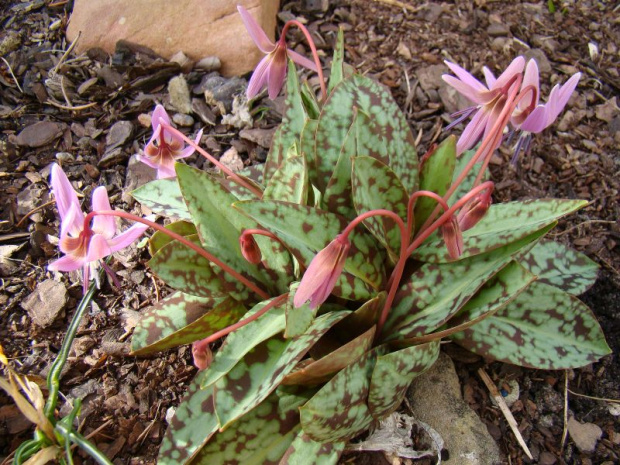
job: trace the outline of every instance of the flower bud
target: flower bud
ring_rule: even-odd
[[[458,224],[462,232],[468,230],[475,226],[485,215],[490,207],[491,201],[490,193],[484,193],[477,196],[465,205],[461,210],[458,216]]]
[[[250,263],[255,264],[261,263],[262,255],[259,247],[252,234],[246,234],[245,232],[241,234],[239,240],[240,246],[243,257]]]
[[[194,364],[198,370],[203,370],[207,369],[210,365],[213,359],[213,354],[208,344],[202,344],[202,341],[195,341],[192,346],[192,352]]]
[[[463,239],[462,234],[457,218],[453,216],[441,226],[441,233],[451,259],[456,260],[462,255],[463,249]]]

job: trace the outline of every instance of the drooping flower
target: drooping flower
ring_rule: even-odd
[[[247,234],[245,231],[240,235],[239,240],[241,252],[243,256],[248,262],[253,264],[257,264],[261,263],[262,255],[259,247],[257,243],[252,234]]]
[[[249,34],[257,46],[266,56],[260,61],[251,77],[247,90],[247,96],[249,100],[254,97],[266,86],[268,90],[269,99],[275,99],[279,93],[284,83],[287,70],[287,56],[296,63],[314,71],[318,71],[315,63],[290,49],[287,48],[284,35],[275,43],[272,42],[251,15],[241,6],[237,6],[238,10]]]
[[[207,369],[210,365],[213,359],[213,353],[210,348],[209,344],[204,344],[203,341],[197,341],[192,344],[192,353],[194,365],[197,369],[201,371]]]
[[[186,147],[183,140],[179,137],[169,132],[163,127],[162,122],[169,125],[171,124],[169,116],[163,106],[158,104],[152,114],[151,123],[153,130],[153,135],[145,147],[142,154],[138,154],[138,159],[148,166],[157,170],[157,179],[175,177],[174,163],[177,160],[188,157],[194,153],[195,149],[190,146]],[[195,144],[199,144],[202,134],[202,129],[195,138]]]
[[[457,76],[442,75],[443,80],[467,98],[477,105],[457,113],[461,116],[448,127],[452,127],[473,114],[472,118],[457,142],[457,154],[460,154],[474,146],[482,137],[486,137],[492,129],[507,101],[506,97],[512,85],[516,85],[515,77],[524,71],[525,59],[520,56],[515,58],[505,71],[497,79],[488,68],[484,67],[483,72],[485,76],[486,86],[461,67],[446,60],[446,64]]]
[[[492,202],[491,189],[487,189],[475,197],[462,208],[457,217],[457,220],[460,231],[465,231],[474,227],[486,214]]]
[[[450,219],[441,225],[440,230],[449,255],[451,259],[456,260],[462,255],[463,249],[463,239],[462,232],[459,226],[458,220],[454,215]]]
[[[310,308],[314,309],[321,305],[330,295],[344,267],[348,252],[350,248],[350,243],[347,238],[340,234],[314,257],[305,273],[295,294],[293,301],[295,308],[300,307],[310,300]]]
[[[94,277],[98,261],[115,252],[128,246],[141,236],[148,227],[141,224],[136,224],[117,236],[115,219],[110,216],[95,216],[92,222],[92,227],[84,224],[85,217],[83,213],[76,193],[63,170],[55,163],[51,171],[51,185],[61,220],[61,226],[59,248],[66,255],[48,265],[48,270],[66,272],[82,269],[85,289],[90,278]],[[109,199],[105,187],[101,186],[93,191],[92,200],[92,211],[111,210]]]

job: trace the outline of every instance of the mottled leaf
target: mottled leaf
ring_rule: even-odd
[[[189,212],[176,179],[158,179],[148,183],[131,192],[131,194],[137,201],[157,214],[168,217],[191,221],[191,216]]]
[[[466,174],[464,178],[450,198],[448,202],[451,205],[461,198],[466,194],[474,187],[474,183],[481,166],[480,164],[475,164],[471,170]],[[462,153],[457,159],[455,169],[454,168],[452,183],[454,183],[460,176],[466,166],[470,161],[476,152],[476,148]],[[490,170],[486,169],[481,179],[481,182],[488,180]]]
[[[291,283],[288,299],[287,299],[285,312],[286,318],[286,328],[283,336],[288,339],[303,334],[310,326],[316,315],[319,308],[311,309],[308,302],[304,303],[301,307],[295,307],[293,300],[300,282]]]
[[[349,313],[344,311],[326,314],[316,319],[307,332],[297,338],[286,340],[274,337],[258,345],[246,354],[243,359],[238,362],[233,369],[215,383],[216,411],[222,429],[225,429],[260,403],[272,392],[277,388],[284,376],[293,369],[297,362],[302,358],[312,345],[334,325]]]
[[[315,141],[315,133],[318,125],[318,121],[314,119],[307,119],[300,136],[300,154],[305,157],[308,171],[309,182],[312,182],[316,177],[316,164]]]
[[[316,95],[314,90],[309,85],[308,81],[304,81],[301,87],[301,96],[306,112],[308,118],[313,119],[318,119],[320,112],[320,106]]]
[[[293,156],[285,158],[279,167],[272,176],[263,194],[262,200],[278,200],[305,205],[307,203],[308,187],[308,173],[304,156]]]
[[[417,184],[417,169],[418,163],[412,134],[404,117],[389,92],[384,87],[365,76],[353,75],[336,86],[326,101],[321,114],[316,132],[317,176],[317,185],[321,190],[325,189],[340,155],[341,148],[352,123],[356,109],[369,116],[369,124],[366,131],[358,133],[358,156],[369,156],[379,159],[396,173],[408,192],[415,192]]]
[[[322,383],[329,380],[332,375],[350,364],[359,358],[371,348],[375,333],[375,326],[360,336],[345,344],[318,360],[307,363],[287,375],[282,382],[283,385],[312,385]]]
[[[151,259],[148,264],[155,274],[169,286],[179,291],[196,296],[217,298],[229,295],[228,291],[211,267],[210,261],[180,242],[172,241],[160,249]],[[198,235],[187,236],[188,240],[200,246]],[[247,295],[240,295],[233,292],[232,296],[238,300],[243,300]]]
[[[369,157],[354,157],[353,161],[352,184],[354,205],[358,215],[375,209],[386,209],[396,213],[405,223],[407,219],[407,212],[408,196],[401,182],[392,170],[380,161]],[[393,220],[384,216],[368,218],[364,223],[370,231],[388,251],[393,262],[397,261],[400,252],[401,240],[401,230]]]
[[[254,347],[281,332],[285,329],[285,301],[275,306],[253,321],[229,334],[216,354],[203,379],[203,388],[214,383],[227,373]],[[260,302],[244,315],[242,319],[247,319],[262,309],[274,299]]]
[[[231,179],[233,178],[227,177],[213,176],[213,179],[220,183],[223,187],[237,199],[240,200],[251,200],[257,198],[255,194],[250,190],[247,187],[239,185],[236,180]],[[252,179],[244,176],[239,176],[260,191],[262,191],[263,187]]]
[[[402,401],[409,386],[414,378],[420,375],[434,364],[439,354],[439,341],[435,341],[410,347],[397,351],[378,356],[371,377],[368,405],[372,416],[379,421],[397,409]]]
[[[550,370],[577,368],[594,362],[611,352],[606,342],[601,329],[590,309],[576,298],[555,287],[540,283],[534,282],[513,301],[493,315],[483,320],[474,326],[452,336],[453,340],[464,347],[480,355],[501,361],[527,367]]]
[[[443,264],[427,263],[405,280],[397,292],[394,303],[383,330],[383,339],[388,341],[422,336],[438,328],[450,318],[491,278],[505,266],[524,248],[530,246],[548,231],[544,229],[532,235],[484,254],[478,255],[456,262]]]
[[[170,236],[160,231],[156,231],[149,240],[149,253],[153,256],[164,246],[169,243],[175,241]],[[165,228],[182,236],[189,236],[197,234],[196,228],[192,223],[185,221],[177,221],[165,226]]]
[[[585,206],[588,201],[582,200],[538,199],[497,204],[491,206],[482,220],[474,227],[463,233],[463,247],[462,259],[492,250],[503,245],[523,238],[569,214]],[[418,248],[412,255],[416,259],[426,262],[443,263],[452,261],[442,239],[431,239]]]
[[[341,26],[339,29],[333,56],[327,90],[328,94],[332,92],[334,88],[344,80],[344,30]]]
[[[304,405],[300,409],[300,418],[303,431],[312,439],[319,442],[335,442],[349,440],[367,429],[373,421],[367,402],[369,392],[370,380],[377,356],[382,354],[383,348],[378,348],[367,353],[338,373],[324,386]]]
[[[531,251],[520,258],[520,263],[538,277],[538,282],[555,286],[573,295],[581,295],[595,283],[598,271],[598,265],[586,256],[562,244],[552,241],[540,241]]]
[[[141,317],[133,333],[131,349],[133,355],[144,355],[157,352],[205,338],[217,331],[237,322],[246,310],[241,304],[231,298],[217,299],[211,299],[193,296],[177,292],[149,308]]]
[[[452,178],[456,162],[456,136],[448,136],[423,163],[420,169],[420,185],[419,189],[434,192],[443,197],[452,183]],[[428,197],[421,197],[417,199],[414,210],[415,226],[416,231],[419,229],[438,205],[436,201]]]
[[[299,418],[297,410],[299,404],[292,404],[283,410],[278,397],[275,393],[268,397],[259,405],[229,426],[226,430],[215,435],[202,449],[193,461],[191,465],[277,465],[300,431]]]
[[[242,211],[280,238],[301,262],[304,267],[308,266],[313,257],[338,235],[347,226],[347,221],[340,216],[306,206],[276,201],[249,201],[236,203],[235,207]],[[363,232],[357,228],[349,237],[352,245],[344,268],[346,272],[341,275],[334,290],[334,295],[353,300],[364,300],[370,298],[374,288],[380,288],[385,278],[383,257],[371,236]]]
[[[282,123],[274,135],[272,146],[265,164],[264,179],[266,184],[284,160],[289,147],[298,140],[306,121],[307,117],[300,91],[298,76],[293,63],[290,59],[288,65],[286,92],[285,109],[282,120]]]
[[[196,455],[211,436],[216,433],[219,427],[213,404],[213,388],[201,389],[201,382],[204,372],[199,372],[190,384],[188,390],[183,397],[170,422],[160,448],[157,463],[161,465],[183,465],[187,463]]]
[[[344,450],[345,446],[345,442],[329,443],[315,442],[307,435],[303,431],[299,431],[296,437],[280,461],[278,465],[336,465],[340,456]]]

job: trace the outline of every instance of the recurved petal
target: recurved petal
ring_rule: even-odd
[[[84,217],[83,213],[78,205],[72,204],[62,220],[61,225],[60,231],[61,237],[68,235],[75,237],[77,237],[83,229],[84,223]]]
[[[473,147],[481,136],[488,118],[488,114],[482,109],[480,109],[475,114],[464,130],[457,142],[457,154],[460,154]]]
[[[482,99],[479,92],[474,88],[455,77],[454,76],[445,74],[441,76],[445,82],[471,101],[479,105],[487,102],[487,99]]]
[[[250,36],[257,46],[262,52],[267,54],[272,52],[276,45],[270,40],[262,29],[246,9],[239,5],[237,7],[243,22]]]
[[[550,125],[562,111],[568,102],[572,94],[577,86],[581,76],[581,73],[577,73],[571,77],[565,84],[561,86],[553,103],[553,120],[548,122]],[[551,103],[551,96],[550,101]]]
[[[126,247],[132,244],[136,240],[143,235],[148,228],[148,226],[140,223],[137,223],[122,233],[115,237],[107,241],[110,248],[110,253],[113,253]]]
[[[162,120],[169,125],[170,123],[170,119],[164,107],[159,103],[155,108],[152,115],[151,120],[151,124],[155,133],[160,125]]]
[[[455,73],[458,78],[465,84],[469,86],[476,91],[484,91],[488,90],[483,84],[467,71],[463,68],[456,64],[446,60],[445,63],[450,69],[451,71]]]
[[[108,239],[112,238],[116,232],[116,224],[114,216],[102,215],[94,216],[92,229],[95,232],[102,235]],[[100,186],[93,191],[92,204],[92,211],[112,210],[106,188],[104,186]]]
[[[66,255],[48,265],[48,270],[53,271],[68,272],[77,270],[82,268],[84,264],[84,257],[76,257],[72,255]]]
[[[278,95],[283,86],[286,77],[287,65],[286,50],[276,51],[273,59],[268,71],[268,92],[270,100],[274,100]]]
[[[547,109],[545,105],[540,105],[534,109],[520,126],[520,130],[533,133],[539,133],[547,127],[547,121],[548,117],[547,113]]]
[[[290,49],[287,49],[287,53],[290,58],[296,63],[304,67],[316,72],[318,71],[317,67],[314,61],[309,59],[298,53]]]
[[[505,71],[501,74],[493,85],[493,89],[498,89],[503,87],[516,75],[524,71],[525,65],[525,59],[521,56],[517,56],[511,63]]]
[[[54,195],[61,220],[64,219],[71,205],[75,205],[79,211],[80,209],[80,204],[76,193],[66,175],[59,165],[53,163],[51,170],[51,182],[52,191]]]
[[[250,79],[247,90],[247,98],[250,99],[254,98],[266,84],[268,77],[268,70],[272,60],[272,54],[266,56],[260,61]]]
[[[493,87],[496,81],[496,79],[493,73],[488,67],[484,66],[483,68],[483,72],[487,86],[489,89]]]
[[[519,104],[520,107],[526,107],[530,105],[537,106],[539,99],[539,89],[540,85],[539,76],[539,70],[536,61],[530,58],[525,69],[524,78],[522,84],[522,89],[532,86],[535,91],[528,93],[532,97],[523,99]]]

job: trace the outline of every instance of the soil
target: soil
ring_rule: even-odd
[[[559,223],[552,235],[555,240],[571,245],[601,264],[598,282],[581,298],[596,314],[614,353],[589,367],[563,372],[537,371],[490,362],[448,345],[447,351],[455,361],[466,401],[477,411],[500,446],[506,463],[575,464],[619,463],[620,459],[620,419],[617,405],[601,399],[620,399],[620,226],[619,222],[620,118],[616,102],[620,91],[618,5],[599,1],[522,3],[490,1],[418,2],[333,0],[323,1],[285,1],[279,18],[302,17],[316,37],[319,50],[328,64],[339,24],[345,28],[346,61],[388,86],[409,119],[421,153],[439,139],[456,102],[439,89],[440,66],[444,59],[454,60],[480,77],[483,64],[499,73],[518,53],[537,58],[541,69],[542,95],[547,96],[552,86],[579,70],[583,75],[576,93],[555,125],[535,137],[530,152],[512,166],[510,148],[501,148],[491,165],[497,201],[547,197],[581,198],[591,201],[586,208]],[[149,176],[127,162],[151,134],[143,115],[168,98],[166,82],[181,69],[129,44],[121,44],[113,57],[95,49],[84,56],[62,55],[69,45],[63,37],[72,2],[6,1],[0,12],[0,74],[0,192],[4,192],[0,220],[0,343],[16,370],[42,380],[57,352],[82,293],[78,275],[70,274],[60,278],[59,300],[67,299],[57,315],[40,315],[37,308],[25,310],[24,302],[44,280],[54,277],[45,267],[57,256],[58,219],[48,195],[49,164],[60,161],[72,181],[88,197],[95,186],[106,185],[114,207],[143,213],[122,191],[139,176]],[[138,312],[169,292],[147,269],[148,252],[133,247],[110,262],[123,283],[120,289],[106,281],[81,325],[62,379],[61,392],[68,397],[84,399],[79,429],[117,464],[154,463],[166,425],[166,413],[177,404],[194,372],[189,348],[182,347],[149,359],[128,358],[128,340]],[[216,107],[209,107],[187,132],[205,128],[204,144],[217,157],[233,146],[247,165],[263,161],[269,145],[240,137],[239,131],[222,124]],[[475,371],[482,366],[497,383],[516,380],[521,394],[512,409],[522,434],[536,459],[528,460]],[[9,399],[0,392],[0,459],[7,456],[33,432]],[[581,452],[570,437],[563,441],[564,400],[567,395],[569,410],[579,422],[597,424],[603,432],[593,453]],[[268,109],[254,124],[268,135],[279,121],[281,105],[263,101],[256,106]],[[344,463],[387,463],[379,454],[344,455]],[[191,87],[199,85],[206,72],[194,70],[184,75]],[[292,45],[306,53],[301,36],[292,35]],[[76,463],[89,462],[76,453]]]

